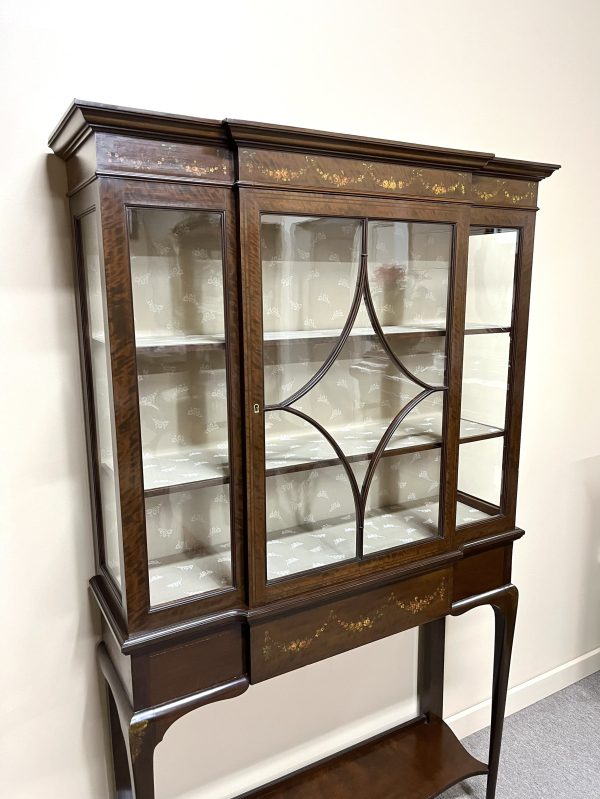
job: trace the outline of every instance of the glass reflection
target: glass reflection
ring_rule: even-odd
[[[201,211],[136,208],[130,210],[130,251],[137,357],[151,606],[160,605],[232,586],[225,317],[221,214]]]

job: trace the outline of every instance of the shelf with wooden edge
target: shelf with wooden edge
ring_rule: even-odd
[[[172,452],[155,455],[144,453],[143,460],[145,498],[230,483],[227,446],[224,442],[220,447],[183,447]],[[280,440],[267,438],[265,476],[271,476],[339,465],[340,460],[326,440],[315,430],[315,436],[290,436]],[[390,457],[441,448],[443,442],[440,432],[436,430],[432,417],[426,417],[421,424],[402,425],[381,456]],[[369,461],[388,424],[384,422],[371,422],[369,426],[363,425],[344,430],[330,430],[332,436],[341,447],[350,463]],[[460,444],[502,437],[505,430],[462,418]],[[110,470],[110,464],[103,463],[104,468]],[[310,447],[312,451],[310,455],[305,451]]]
[[[190,352],[212,350],[225,348],[225,336],[221,334],[178,334],[172,335],[141,336],[136,339],[136,351],[139,356],[165,356]],[[282,346],[299,342],[313,341],[317,343],[336,343],[342,332],[341,328],[332,330],[324,329],[306,330],[268,331],[264,333],[263,346]],[[432,337],[444,337],[447,332],[445,326],[423,325],[413,326],[386,326],[382,328],[386,337],[400,337],[404,339]],[[511,332],[510,326],[474,323],[464,330],[464,335],[473,335],[507,333]],[[358,327],[350,331],[349,338],[376,338],[376,333],[372,328]],[[102,336],[95,336],[93,340],[97,343],[105,344]]]
[[[456,526],[461,528],[470,524],[473,524],[481,520],[481,514],[484,514],[484,518],[491,518],[500,515],[502,511],[501,507],[490,502],[463,491],[458,488],[457,493],[457,505],[461,504],[471,509],[470,513],[462,515],[459,520],[459,515],[457,514]]]
[[[267,579],[272,582],[359,559],[357,548],[357,521],[355,512],[343,515],[268,531],[266,543],[267,569]],[[365,511],[362,535],[362,560],[392,550],[439,537],[439,522],[440,508],[438,495],[430,495],[398,504],[385,505]],[[490,519],[489,514],[457,501],[457,527]]]
[[[268,532],[266,550],[268,566],[267,579],[272,582],[358,559],[356,544],[357,527],[355,513],[327,518],[319,522],[307,523]],[[206,544],[171,555],[149,558],[148,566],[151,604],[155,607],[188,598],[225,590],[231,586],[231,552],[229,542],[216,545]],[[439,533],[439,497],[432,496],[394,505],[388,505],[369,510],[365,513],[363,536],[363,558],[368,558],[387,551],[437,537]],[[458,501],[457,506],[457,526],[488,520],[489,514]]]

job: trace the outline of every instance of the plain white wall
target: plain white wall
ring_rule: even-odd
[[[3,794],[14,799],[69,797],[104,799],[107,789],[101,694],[93,657],[97,624],[85,588],[93,563],[92,553],[64,168],[46,149],[45,141],[72,97],[215,118],[229,116],[494,152],[503,156],[563,163],[563,169],[541,186],[535,258],[518,521],[529,533],[515,548],[515,576],[522,598],[511,684],[521,687],[521,705],[541,694],[600,665],[600,531],[600,372],[598,368],[600,276],[598,252],[600,119],[600,8],[596,0],[508,0],[433,0],[422,2],[306,0],[295,4],[266,0],[226,3],[172,2],[4,2],[0,6],[1,214],[2,435],[0,601],[2,623],[0,765]],[[241,769],[263,764],[238,778],[243,784],[329,749],[368,729],[384,726],[409,709],[414,676],[414,634],[401,635],[255,687],[239,699],[198,711],[174,726],[157,751],[158,798],[221,796],[234,789],[222,782]],[[481,610],[449,624],[446,709],[463,732],[486,723],[478,704],[490,695],[491,613]]]

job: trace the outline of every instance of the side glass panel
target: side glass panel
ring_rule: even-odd
[[[222,225],[221,213],[198,211],[135,208],[129,209],[129,242],[135,324],[151,606],[157,606],[232,586],[230,501]]]
[[[265,214],[261,219],[266,468],[267,580],[272,580],[430,538],[439,535],[440,456],[446,364],[446,311],[453,232],[452,225],[394,222],[368,222],[368,258],[362,257],[363,221],[344,218],[308,217]]]
[[[446,224],[381,221],[369,221],[366,308],[371,322],[387,355],[394,382],[402,386],[385,411],[387,431],[367,467],[363,489],[367,487],[362,551],[367,554],[418,542],[442,535],[440,508],[441,466],[441,444],[443,439],[444,389],[446,385],[446,335],[448,292],[452,256],[453,226]]]
[[[82,261],[87,297],[87,316],[93,389],[100,503],[98,518],[101,528],[97,533],[101,537],[104,565],[118,587],[122,589],[121,570],[122,531],[121,526],[119,493],[113,442],[114,420],[112,404],[112,385],[110,368],[108,331],[106,324],[106,299],[103,270],[100,259],[96,212],[90,212],[78,220]]]
[[[518,244],[518,231],[513,229],[472,227],[470,231],[466,307],[461,414],[461,434],[459,456],[457,527],[484,520],[501,512],[502,497],[504,441],[507,397],[509,383],[513,292]]]

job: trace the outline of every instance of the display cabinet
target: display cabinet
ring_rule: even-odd
[[[487,153],[443,149],[231,120],[220,122],[74,102],[50,138],[50,146],[66,163],[73,230],[82,369],[96,562],[90,590],[101,612],[104,634],[97,653],[108,691],[116,796],[153,799],[153,751],[170,725],[191,709],[240,694],[253,684],[409,628],[419,627],[419,715],[385,734],[246,795],[290,799],[350,796],[429,799],[469,775],[488,774],[487,799],[494,796],[518,592],[511,582],[512,543],[522,535],[515,517],[529,294],[538,183],[557,166],[503,159]],[[471,758],[443,721],[444,619],[482,605],[492,606],[496,620],[491,739],[488,763]]]

